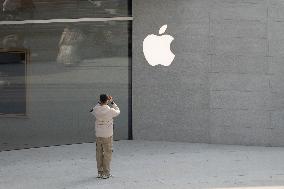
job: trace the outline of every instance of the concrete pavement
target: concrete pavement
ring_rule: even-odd
[[[112,173],[114,177],[107,180],[96,179],[95,143],[91,143],[67,145],[0,152],[0,189],[89,189],[93,188],[116,189],[139,189],[152,188],[157,189],[164,188],[192,189],[190,188],[227,189],[238,189],[242,188],[251,189],[280,189],[284,188],[284,148],[272,147],[259,147],[224,145],[196,144],[164,142],[138,141],[118,141],[114,143],[114,152],[112,164]]]

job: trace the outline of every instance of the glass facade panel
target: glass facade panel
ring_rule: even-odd
[[[106,93],[113,96],[121,110],[121,114],[115,121],[114,127],[115,131],[114,139],[128,139],[129,135],[128,130],[129,124],[130,98],[131,53],[130,47],[131,43],[131,21],[82,22],[61,23],[25,24],[0,24],[0,46],[1,52],[7,52],[25,50],[28,55],[26,65],[26,78],[24,82],[26,98],[25,104],[14,105],[11,111],[16,111],[26,106],[26,112],[22,115],[9,116],[4,114],[0,116],[1,149],[11,149],[27,147],[86,142],[93,142],[95,137],[94,127],[95,119],[89,112],[90,108],[96,104],[101,93]],[[111,5],[110,1],[77,1],[69,6],[83,6],[85,2],[101,4],[100,6]],[[5,70],[12,68],[16,64],[6,63],[6,68],[0,66],[0,76],[4,75]],[[50,18],[54,15],[51,10],[43,10],[43,14],[39,18]],[[127,10],[126,1],[112,1],[122,7],[121,11]],[[24,76],[19,71],[9,75],[11,79]],[[1,98],[8,98],[10,95],[1,91]],[[34,1],[35,5],[40,4],[44,7],[45,1]],[[55,1],[67,4],[74,1]],[[0,81],[0,89],[5,84]],[[66,13],[71,17],[69,9]],[[75,7],[78,12],[81,8]]]
[[[129,4],[127,0],[103,0],[99,1],[95,0],[53,0],[55,1],[47,0],[1,0],[0,3],[1,13],[0,20],[16,20],[37,19],[35,20],[44,19],[50,19],[77,18],[92,17],[90,18],[99,17],[122,17],[129,16]]]

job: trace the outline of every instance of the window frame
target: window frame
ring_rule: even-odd
[[[28,114],[29,96],[29,88],[30,86],[28,78],[28,66],[30,58],[29,59],[30,54],[28,49],[20,48],[1,48],[0,51],[2,53],[6,53],[4,52],[11,53],[24,53],[25,55],[24,65],[25,69],[24,74],[25,74],[24,78],[25,84],[25,101],[26,103],[25,108],[25,112],[21,113],[10,113],[0,112],[0,117],[5,117],[22,118],[28,118]]]

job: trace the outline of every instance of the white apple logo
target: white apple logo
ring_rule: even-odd
[[[172,62],[174,60],[175,56],[171,51],[170,47],[171,43],[174,39],[172,36],[168,35],[162,35],[166,30],[167,29],[167,25],[165,25],[160,28],[159,32],[159,36],[152,34],[149,35],[144,39],[143,44],[143,49],[144,55],[146,59],[151,66],[161,65],[165,66],[169,66]]]

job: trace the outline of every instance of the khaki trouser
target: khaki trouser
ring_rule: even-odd
[[[113,140],[113,136],[107,138],[99,137],[96,138],[96,155],[98,174],[110,175],[110,164],[112,157]]]

